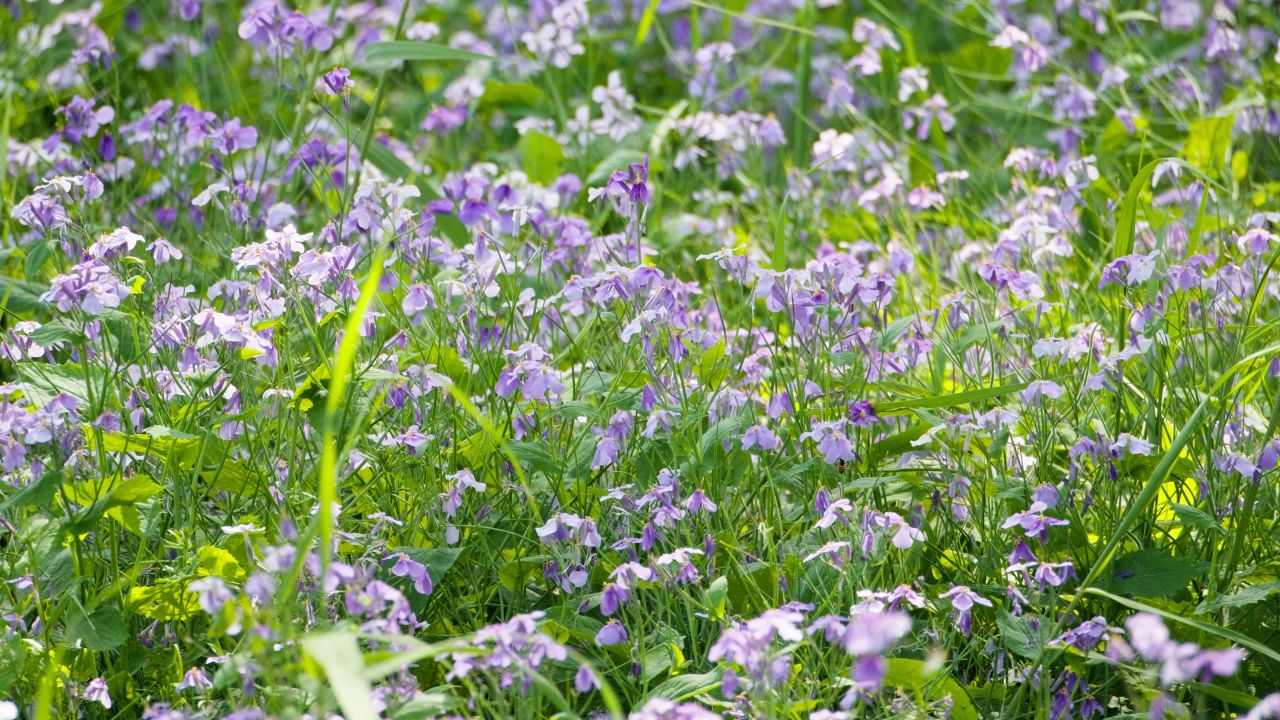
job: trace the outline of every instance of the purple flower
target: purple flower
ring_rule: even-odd
[[[323,74],[317,86],[318,89],[332,96],[341,96],[349,93],[354,84],[350,78],[351,73],[348,68],[341,67],[337,67]]]
[[[576,692],[581,693],[586,693],[597,687],[598,683],[595,675],[587,666],[582,665],[575,674],[574,685]]]
[[[191,667],[184,675],[182,679],[176,686],[176,691],[180,692],[184,690],[193,690],[197,692],[205,692],[213,688],[213,683],[203,669],[198,667]]]
[[[1046,503],[1037,501],[1033,503],[1027,511],[1012,514],[1002,523],[1002,528],[1020,527],[1028,538],[1037,537],[1043,545],[1048,541],[1048,529],[1053,526],[1060,526],[1067,525],[1069,521],[1057,519],[1044,515],[1043,512],[1048,509]]]
[[[619,451],[619,446],[617,441],[613,437],[606,436],[600,438],[596,446],[591,465],[592,470],[596,470],[616,463]]]
[[[743,433],[741,440],[742,450],[747,451],[755,447],[767,451],[778,449],[781,442],[773,431],[761,424],[754,424]]]
[[[955,619],[958,627],[965,636],[969,635],[972,621],[971,616],[972,608],[976,605],[991,607],[992,602],[976,593],[966,586],[954,586],[954,587],[938,596],[943,599],[949,599],[952,606],[955,611]]]
[[[594,640],[597,645],[602,647],[614,645],[627,641],[630,637],[622,623],[616,620],[611,620],[604,625],[596,634]]]
[[[401,577],[407,577],[411,579],[416,590],[424,596],[430,596],[433,591],[433,584],[428,570],[425,565],[414,560],[405,553],[401,552],[389,556],[397,560],[391,569],[392,576]]]
[[[100,703],[106,709],[110,709],[113,705],[106,682],[103,678],[99,677],[90,681],[83,692],[83,698],[87,701]]]
[[[171,5],[173,13],[178,16],[181,20],[189,22],[195,20],[201,14],[203,0],[172,0]]]
[[[852,461],[856,456],[851,442],[845,433],[845,420],[838,420],[826,422],[815,422],[811,430],[801,435],[801,439],[811,439],[817,443],[817,449],[822,453],[825,463],[833,465],[843,461]]]
[[[223,123],[220,128],[210,134],[209,138],[212,148],[225,155],[229,155],[241,149],[253,148],[257,144],[258,134],[256,128],[249,126],[243,126],[238,118],[233,118]]]
[[[51,152],[56,148],[60,140],[64,140],[70,144],[78,146],[87,138],[95,137],[101,127],[113,121],[115,117],[115,110],[110,106],[96,107],[93,100],[76,96],[67,104],[54,112],[63,117],[63,128],[44,142],[44,149]]]

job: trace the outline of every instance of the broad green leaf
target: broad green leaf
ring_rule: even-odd
[[[1219,175],[1219,170],[1227,165],[1231,139],[1231,133],[1235,118],[1233,114],[1224,116],[1200,118],[1190,122],[1188,135],[1181,153],[1189,164],[1207,174],[1215,177]]]
[[[478,109],[493,108],[531,108],[541,103],[544,96],[543,91],[535,85],[525,82],[501,82],[492,80],[485,83],[484,92],[477,104]]]
[[[1190,581],[1205,574],[1209,568],[1209,564],[1204,562],[1193,562],[1185,558],[1175,557],[1157,548],[1148,548],[1126,554],[1116,560],[1111,586],[1112,591],[1124,594],[1153,598],[1168,597],[1184,589]]]
[[[49,239],[42,238],[29,245],[25,251],[24,272],[27,279],[31,281],[39,280],[44,266],[55,248],[54,242]]]
[[[203,576],[214,576],[233,581],[237,581],[245,577],[245,571],[236,557],[226,550],[213,546],[202,546],[197,553],[197,574]]]
[[[346,632],[330,632],[309,635],[302,640],[302,645],[308,656],[323,669],[335,698],[346,720],[377,720],[378,714],[374,708],[371,684],[364,674],[365,665],[355,633]]]
[[[136,586],[129,591],[127,605],[130,611],[148,618],[164,622],[184,620],[194,615],[200,610],[197,597],[194,593],[187,589],[185,582],[176,580],[165,580],[150,586]]]
[[[68,637],[80,641],[85,648],[95,651],[109,651],[123,644],[127,638],[127,629],[120,611],[113,607],[103,606],[88,614],[77,608],[71,611],[67,629]]]
[[[670,678],[659,685],[650,692],[646,699],[662,698],[678,702],[682,702],[693,698],[699,695],[714,691],[720,687],[723,673],[718,671],[711,671],[703,674],[683,674]]]
[[[726,347],[723,340],[718,340],[715,344],[703,351],[699,358],[696,368],[696,376],[705,387],[712,388],[718,387],[723,380],[726,373],[725,368],[721,367],[721,362],[726,356]]]
[[[566,637],[557,638],[564,641],[571,639],[574,644],[583,645],[593,644],[595,636],[602,629],[603,625],[601,621],[580,612],[576,604],[572,606],[557,606],[548,610],[543,630],[554,635],[561,634]]]
[[[564,150],[556,139],[536,131],[529,131],[521,137],[518,147],[525,173],[533,182],[543,185],[551,185],[560,174],[560,167],[564,157]]]
[[[704,606],[711,614],[714,619],[724,617],[726,610],[729,585],[727,576],[722,575],[714,580],[704,593],[703,602]]]
[[[922,661],[908,658],[889,658],[887,662],[887,670],[884,682],[886,686],[899,688],[921,694],[928,701],[937,701],[949,696],[952,702],[951,715],[952,720],[978,720],[978,713],[965,689],[940,667],[936,669]]]
[[[37,479],[17,491],[0,503],[0,511],[8,511],[12,509],[26,507],[45,507],[53,500],[61,484],[62,478],[61,471],[47,470]]]
[[[439,583],[454,565],[462,552],[462,548],[452,547],[420,548],[408,547],[398,547],[394,552],[403,552],[414,560],[426,566],[433,583]]]
[[[46,303],[40,298],[47,289],[47,286],[10,277],[0,278],[0,309],[20,313],[30,312],[46,308]]]
[[[408,701],[399,706],[392,716],[390,720],[426,720],[440,717],[458,708],[460,701],[451,694],[447,688],[434,688],[418,694]]]
[[[1014,654],[1027,659],[1035,659],[1045,650],[1051,638],[1052,624],[1030,616],[1014,616],[1002,609],[997,616],[997,625],[1006,648]],[[1035,627],[1032,626],[1032,620],[1038,621]]]

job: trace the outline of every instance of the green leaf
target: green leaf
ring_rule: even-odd
[[[129,591],[127,605],[130,611],[148,618],[165,622],[183,620],[195,615],[200,610],[197,596],[187,588],[185,582],[173,580],[165,580],[150,586],[135,586]]]
[[[355,634],[348,632],[332,632],[310,635],[302,640],[303,649],[324,671],[336,700],[346,720],[377,720],[378,714],[374,709],[371,684],[363,672],[365,665]]]
[[[1190,581],[1205,574],[1210,566],[1205,562],[1193,562],[1185,558],[1175,557],[1159,549],[1149,548],[1126,554],[1116,560],[1111,587],[1115,592],[1130,595],[1155,598],[1167,597],[1183,590]]]
[[[371,63],[387,63],[399,61],[483,61],[496,60],[496,57],[458,49],[437,43],[410,41],[380,41],[365,46],[365,57]]]
[[[704,606],[711,614],[713,618],[721,618],[725,615],[729,585],[727,576],[721,575],[705,590],[703,601]]]
[[[127,629],[120,611],[114,607],[104,606],[87,615],[78,608],[72,610],[68,623],[67,632],[69,638],[79,640],[84,647],[90,650],[102,652],[111,650],[123,644],[127,638]]]
[[[726,347],[723,340],[719,340],[709,348],[705,349],[699,358],[696,368],[696,375],[703,385],[707,387],[718,387],[727,371],[719,365],[726,355]]]
[[[877,348],[881,350],[887,350],[892,349],[893,345],[897,340],[910,326],[916,319],[916,315],[912,314],[899,318],[889,323],[882,331],[876,343]]]
[[[462,552],[462,548],[450,547],[424,548],[401,547],[396,549],[396,552],[403,552],[414,560],[426,566],[433,583],[438,583],[443,578],[456,562]]]
[[[29,312],[42,309],[47,305],[40,298],[47,288],[38,284],[12,278],[2,278],[0,282],[0,309],[15,312]]]
[[[1149,162],[1141,168],[1131,181],[1125,193],[1116,217],[1116,226],[1112,257],[1117,258],[1128,255],[1132,252],[1136,225],[1136,219],[1138,204],[1156,168],[1170,159],[1160,158]]]
[[[513,83],[493,81],[486,81],[484,88],[484,92],[477,104],[478,110],[502,108],[532,108],[540,104],[544,96],[543,91],[538,87],[530,83]]]
[[[735,436],[742,425],[743,419],[737,415],[720,421],[706,431],[699,440],[699,456],[705,461],[710,453],[719,449],[725,441]]]
[[[711,671],[703,674],[684,674],[670,678],[659,685],[647,696],[646,701],[656,698],[662,698],[678,702],[682,702],[697,696],[714,690],[720,687],[723,673],[718,671]]]
[[[557,606],[546,611],[546,622],[543,629],[553,631],[558,629],[571,638],[578,644],[593,644],[595,637],[603,627],[603,623],[595,618],[582,614],[576,604],[572,606]]]
[[[44,266],[51,255],[54,247],[53,241],[45,239],[40,239],[31,244],[25,251],[24,273],[28,280],[37,280],[40,276]]]
[[[1198,606],[1196,612],[1200,614],[1215,613],[1224,608],[1237,608],[1246,607],[1262,601],[1276,594],[1280,594],[1280,582],[1269,582],[1244,586],[1230,595],[1222,595],[1203,602]]]
[[[394,720],[426,720],[430,718],[436,718],[455,710],[459,705],[459,701],[455,698],[444,688],[433,688],[417,695],[400,706],[391,717]]]
[[[245,572],[239,561],[229,551],[213,546],[203,546],[197,552],[197,574],[203,576],[212,576],[237,581],[245,577]]]
[[[619,148],[603,159],[592,171],[585,180],[588,185],[598,185],[608,179],[613,172],[626,169],[630,164],[643,162],[645,155],[642,151],[628,148]]]
[[[512,454],[516,456],[520,462],[550,476],[560,475],[564,472],[564,465],[552,452],[547,443],[538,441],[533,442],[525,441],[508,441],[508,448]]]
[[[888,412],[945,407],[970,404],[992,399],[1021,391],[1028,386],[1029,382],[1020,382],[944,395],[937,395],[876,405],[877,412]]]
[[[0,694],[7,695],[12,688],[22,679],[26,661],[26,655],[23,640],[16,636],[0,641]]]
[[[1125,598],[1097,588],[1087,587],[1082,592],[1103,597],[1131,609],[1155,614],[1172,621],[1189,626],[1236,644],[1280,662],[1280,651],[1267,646],[1243,634],[1206,622],[1184,617],[1133,599]]]
[[[518,147],[525,173],[531,181],[543,185],[551,185],[559,174],[564,152],[558,141],[548,135],[535,131],[529,131],[520,139]]]
[[[1191,165],[1205,173],[1216,177],[1220,168],[1225,167],[1228,162],[1232,128],[1235,120],[1234,114],[1225,116],[1201,118],[1192,120],[1189,125],[1189,132],[1181,153]]]
[[[1013,616],[1004,610],[1000,610],[997,619],[997,625],[1006,648],[1014,654],[1027,659],[1036,659],[1044,650],[1051,639],[1052,625],[1040,619],[1034,630],[1028,616]]]
[[[656,17],[656,13],[660,0],[649,0],[649,1],[638,23],[635,41],[635,45],[639,46],[643,44],[647,38],[651,30]]]
[[[1201,509],[1178,503],[1170,503],[1169,507],[1177,516],[1182,525],[1202,530],[1209,530],[1223,533],[1224,531],[1213,517]]]
[[[43,473],[40,478],[27,485],[0,503],[0,512],[8,511],[12,509],[26,507],[46,507],[53,499],[61,484],[62,476],[60,472],[51,470]]]
[[[887,660],[887,670],[884,682],[886,686],[895,687],[919,693],[932,703],[949,696],[952,704],[950,717],[954,720],[978,720],[977,711],[966,691],[952,678],[940,668],[936,669],[919,660],[904,658],[892,658]]]

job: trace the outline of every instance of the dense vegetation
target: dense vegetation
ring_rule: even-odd
[[[0,466],[0,718],[621,718],[701,720],[711,718],[1280,718],[1280,41],[1280,9],[1270,0],[321,0],[2,1],[0,5]]]

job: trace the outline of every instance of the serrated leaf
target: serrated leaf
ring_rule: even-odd
[[[1273,595],[1280,594],[1280,582],[1270,582],[1244,586],[1232,594],[1219,596],[1201,603],[1196,610],[1197,614],[1215,613],[1225,608],[1239,608],[1249,606],[1265,600]]]
[[[1039,619],[1026,616],[1014,616],[1002,609],[997,616],[997,624],[1006,649],[1020,657],[1033,660],[1039,657],[1050,640],[1051,626]],[[1040,620],[1033,629],[1032,619]]]
[[[1183,590],[1190,581],[1205,574],[1210,564],[1203,562],[1193,562],[1187,559],[1173,556],[1159,549],[1148,548],[1126,554],[1115,561],[1111,587],[1112,591],[1123,594],[1154,598],[1167,597]]]
[[[1215,531],[1220,533],[1224,532],[1216,520],[1210,515],[1204,511],[1194,507],[1179,503],[1170,503],[1169,507],[1183,525],[1198,529]]]

